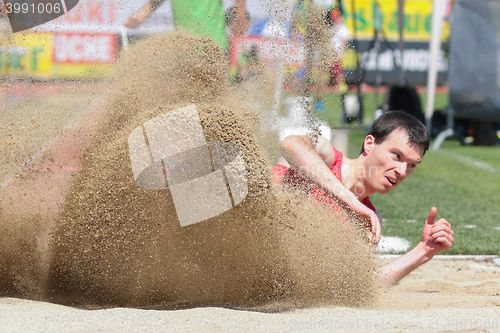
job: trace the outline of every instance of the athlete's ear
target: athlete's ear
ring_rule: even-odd
[[[372,151],[375,146],[376,145],[374,136],[370,134],[369,134],[365,136],[363,145],[365,154],[366,153],[368,153],[371,151]]]

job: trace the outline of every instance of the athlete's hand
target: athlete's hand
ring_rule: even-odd
[[[430,211],[423,228],[421,242],[425,250],[427,257],[432,258],[436,254],[440,252],[448,249],[452,247],[453,241],[453,232],[450,223],[445,219],[440,219],[436,222],[435,220],[437,215],[437,208],[433,207]]]
[[[375,245],[380,241],[382,226],[380,220],[377,214],[366,206],[356,199],[355,204],[349,207],[356,213],[359,214],[362,219],[368,221],[370,229],[373,235],[373,239],[372,240]]]
[[[140,17],[137,16],[139,15],[132,15],[125,21],[124,26],[131,29],[138,27],[142,21]]]

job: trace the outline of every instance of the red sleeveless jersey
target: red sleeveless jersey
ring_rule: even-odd
[[[273,183],[288,185],[305,190],[309,195],[314,197],[321,203],[326,205],[336,212],[337,212],[341,209],[339,205],[327,192],[311,182],[307,181],[294,170],[282,164],[277,163],[272,169],[273,179]],[[337,150],[331,145],[335,157],[329,168],[335,177],[342,182],[342,171],[341,171],[343,155],[340,151]],[[376,212],[375,208],[368,197],[367,197],[359,201],[362,203],[373,211]]]

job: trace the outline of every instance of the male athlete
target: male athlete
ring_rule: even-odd
[[[339,209],[339,203],[360,216],[370,220],[371,228],[376,243],[380,238],[381,224],[375,208],[370,201],[369,196],[374,193],[387,193],[399,185],[404,179],[410,175],[421,162],[430,142],[425,126],[418,119],[407,113],[393,110],[384,114],[375,121],[370,132],[365,136],[360,155],[353,159],[347,158],[320,135],[316,145],[312,144],[309,136],[288,136],[281,144],[282,154],[288,163],[277,164],[273,169],[274,181],[287,185],[304,189],[319,201],[335,210]],[[430,260],[434,255],[451,247],[453,242],[453,232],[449,223],[444,219],[436,220],[437,210],[434,206],[430,211],[423,228],[421,240],[415,248],[382,268],[379,274],[384,285],[393,285],[416,268]]]

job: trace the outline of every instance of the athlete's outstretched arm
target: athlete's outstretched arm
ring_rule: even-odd
[[[379,272],[379,277],[383,285],[388,286],[394,285],[413,270],[432,259],[434,255],[440,252],[451,248],[453,241],[453,232],[450,224],[444,219],[439,219],[436,223],[435,221],[437,214],[437,210],[434,206],[430,211],[423,228],[421,241],[417,245],[417,246],[407,253],[401,256],[394,261],[382,267]]]
[[[370,219],[371,229],[375,237],[375,241],[378,242],[381,231],[381,226],[379,218],[374,212],[359,201],[357,197],[336,178],[329,169],[329,165],[334,161],[335,156],[330,144],[327,140],[320,136],[316,145],[313,145],[309,137],[307,136],[291,135],[283,140],[281,144],[281,151],[283,156],[291,166],[299,172],[304,177],[314,182],[343,202],[353,211],[362,216]]]

